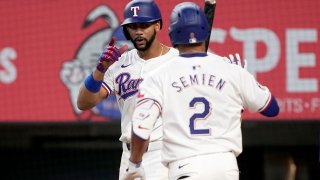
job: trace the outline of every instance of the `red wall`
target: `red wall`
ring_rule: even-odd
[[[34,0],[1,0],[0,6],[0,122],[65,121],[69,122],[81,120],[109,121],[120,116],[114,100],[106,101],[90,113],[78,111],[75,105],[76,97],[80,85],[86,75],[94,68],[97,56],[121,22],[123,17],[123,10],[127,1],[95,0],[58,0],[54,1]],[[320,1],[316,0],[302,1],[295,0],[287,1],[271,0],[267,1],[245,0],[240,1],[230,0],[218,0],[214,24],[211,37],[210,50],[222,56],[238,53],[249,62],[248,69],[258,80],[262,84],[267,85],[280,102],[281,112],[277,119],[286,120],[295,120],[320,119],[320,44],[319,40],[320,20],[319,12],[320,6]],[[175,4],[183,0],[156,0],[162,12],[164,26],[159,38],[167,45],[171,45],[167,34],[170,13]],[[244,120],[265,119],[260,115],[245,111]],[[203,0],[195,0],[199,5],[203,6]],[[86,27],[84,22],[91,22]]]

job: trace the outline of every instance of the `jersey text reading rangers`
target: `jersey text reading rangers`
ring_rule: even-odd
[[[143,76],[147,73],[155,69],[173,57],[178,55],[178,51],[174,48],[170,48],[169,52],[161,56],[147,60],[144,60],[139,57],[135,48],[125,53],[121,56],[119,60],[109,67],[106,73],[104,78],[103,87],[109,94],[114,93],[116,96],[120,111],[121,111],[121,130],[122,134],[119,140],[125,143],[130,143],[131,137],[131,124],[132,116],[135,105],[135,98],[137,94],[140,84],[143,80]],[[157,128],[152,134],[151,140],[156,139],[162,138],[162,132],[161,128]],[[162,125],[161,119],[158,121],[157,127]]]

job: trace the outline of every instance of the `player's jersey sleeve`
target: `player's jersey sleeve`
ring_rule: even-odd
[[[244,106],[253,112],[260,112],[264,110],[267,106],[269,103],[271,99],[271,94],[268,88],[258,83],[256,80],[249,72],[245,71],[241,71],[240,80],[239,79],[240,83],[241,96],[243,100],[244,104]]]
[[[161,107],[162,101],[161,96],[162,98],[162,88],[159,81],[158,77],[157,77],[153,75],[155,73],[149,73],[145,78],[143,82],[141,83],[140,88],[140,94],[144,95],[143,96],[143,98],[152,99],[157,102]]]
[[[142,139],[146,140],[149,139],[151,140],[151,134],[160,131],[156,134],[161,134],[160,138],[162,139],[162,128],[156,128],[162,126],[162,121],[160,117],[162,107],[160,103],[161,95],[161,90],[158,84],[154,78],[148,74],[143,81],[140,86],[139,93],[136,100],[136,106],[135,110],[133,114],[132,123],[132,129],[135,134]],[[156,126],[157,122],[160,122],[160,126]]]
[[[106,72],[104,76],[104,81],[103,79],[102,87],[108,94],[109,96],[112,92],[113,93],[114,86],[112,72],[112,68],[109,68]]]

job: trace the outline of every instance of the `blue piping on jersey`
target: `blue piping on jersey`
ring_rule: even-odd
[[[274,96],[273,95],[269,103],[265,109],[261,112],[260,113],[265,116],[269,117],[273,117],[278,115],[279,113],[279,107],[277,102]]]
[[[192,53],[188,54],[190,53],[186,54],[180,54],[179,56],[187,58],[198,57],[203,57],[207,56],[207,53],[203,52],[199,53]]]

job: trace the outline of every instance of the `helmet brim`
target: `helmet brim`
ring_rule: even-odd
[[[121,24],[121,26],[124,26],[128,24],[137,23],[146,23],[155,22],[160,20],[162,19],[157,19],[145,17],[131,17],[133,18],[128,18],[122,22],[124,23]]]

